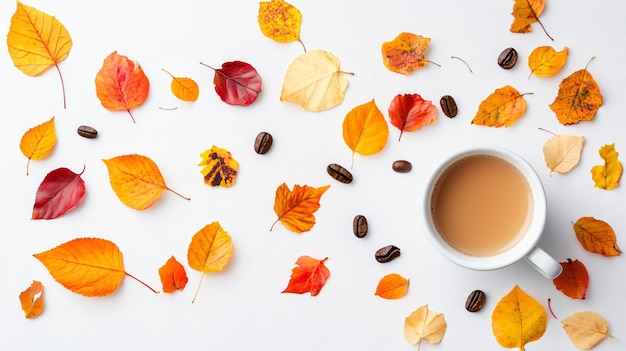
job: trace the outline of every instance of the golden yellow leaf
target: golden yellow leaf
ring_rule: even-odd
[[[22,309],[25,314],[25,318],[30,319],[37,317],[43,312],[44,305],[43,294],[44,296],[43,285],[38,281],[33,281],[31,285],[25,290],[20,293],[19,297]]]
[[[595,183],[595,187],[607,190],[613,189],[619,186],[619,182],[624,168],[618,158],[619,153],[614,148],[614,143],[602,146],[599,151],[601,158],[605,161],[603,165],[597,165],[591,168],[592,178]]]
[[[517,348],[522,351],[527,343],[540,339],[543,335],[545,331],[547,322],[547,316],[544,309],[535,299],[528,295],[516,285],[511,291],[498,302],[492,314],[492,329],[493,333],[500,345],[506,348]]]
[[[121,202],[130,207],[137,210],[143,210],[148,208],[154,204],[160,197],[164,190],[168,190],[189,201],[189,199],[174,191],[167,186],[163,177],[157,165],[149,158],[142,155],[133,154],[119,156],[109,159],[103,161],[107,167],[111,186]]]
[[[30,160],[40,160],[49,156],[52,152],[56,144],[56,133],[54,123],[54,116],[51,119],[41,124],[29,129],[21,138],[20,147],[21,151],[28,159],[26,169],[26,173],[28,176],[28,171]]]
[[[387,123],[382,113],[375,103],[374,98],[369,102],[358,106],[349,111],[345,117],[343,123],[343,138],[345,142],[352,151],[352,162],[354,162],[354,154],[358,153],[365,156],[371,155],[380,152],[385,146],[387,142],[389,131]]]
[[[202,160],[197,166],[204,166],[201,172],[204,177],[204,183],[212,187],[216,186],[229,187],[235,183],[237,174],[238,162],[232,158],[230,152],[225,149],[214,146],[200,154]]]
[[[529,73],[543,78],[552,76],[558,73],[564,66],[566,62],[569,50],[567,46],[561,51],[557,52],[552,46],[541,46],[534,49],[529,56],[528,61],[528,65],[532,73]]]
[[[524,115],[526,108],[526,102],[524,98],[525,94],[521,94],[513,87],[508,85],[497,89],[483,101],[482,101],[475,116],[471,122],[472,124],[488,126],[497,128],[502,126],[507,127],[511,125]]]
[[[532,31],[531,23],[538,22],[543,27],[538,17],[541,15],[545,7],[545,0],[515,0],[512,13],[514,20],[509,31],[516,33],[527,33]]]
[[[57,67],[63,88],[63,81],[58,64],[67,58],[72,46],[72,40],[65,26],[54,17],[32,7],[24,5],[18,1],[16,12],[12,15],[10,28],[7,38],[8,51],[15,66],[26,75],[33,77],[40,75],[52,66]],[[65,93],[63,89],[64,103],[65,108]]]
[[[331,185],[322,186],[318,188],[307,186],[294,185],[293,191],[290,191],[287,184],[283,183],[277,188],[275,197],[274,210],[278,218],[272,225],[270,232],[274,225],[279,221],[289,230],[299,234],[308,231],[314,226],[315,222],[314,213],[319,209],[321,196]]]
[[[310,50],[296,58],[288,67],[284,80],[280,97],[281,101],[292,102],[297,104],[309,111],[316,112],[329,109],[338,105],[343,101],[345,92],[347,85],[347,81],[342,74],[351,74],[339,70],[340,63],[336,56],[329,52],[321,50]]]
[[[583,137],[565,134],[563,135],[556,135],[551,138],[544,144],[543,149],[544,156],[547,167],[553,172],[557,172],[562,174],[567,173],[575,167],[579,163],[585,140],[586,139]]]
[[[375,292],[375,296],[376,295],[386,299],[397,299],[405,296],[408,290],[409,284],[409,280],[398,274],[394,273],[386,275],[380,279]]]
[[[587,66],[583,69],[575,72],[564,79],[560,84],[557,96],[550,107],[557,117],[560,123],[564,125],[576,124],[581,121],[589,121],[593,120],[597,111],[603,103],[603,98],[598,85],[591,74],[587,70]]]
[[[165,72],[172,78],[170,88],[173,94],[178,98],[182,100],[191,102],[196,101],[199,95],[199,88],[197,84],[193,79],[185,77],[176,77],[166,70],[162,69]]]
[[[443,314],[439,314],[429,309],[427,304],[420,307],[405,318],[404,331],[405,339],[412,344],[420,344],[422,339],[431,344],[440,343],[447,329],[447,325]]]
[[[418,69],[425,67],[428,62],[425,57],[430,42],[430,38],[425,37],[411,33],[406,32],[402,32],[392,41],[382,43],[382,56],[384,65],[390,70],[397,73],[405,74],[409,74]]]
[[[612,227],[606,222],[590,217],[581,217],[574,223],[573,228],[577,238],[581,244],[587,251],[600,254],[606,257],[611,256],[616,256],[621,255],[622,251],[618,247],[615,233]]]
[[[232,255],[234,247],[231,238],[228,234],[221,226],[219,222],[212,222],[201,229],[193,236],[188,248],[187,256],[189,266],[193,269],[205,273],[214,273],[223,271],[228,263]],[[202,276],[192,302],[196,299],[204,274]]]
[[[584,350],[591,350],[608,336],[608,323],[602,316],[595,312],[589,311],[576,313],[562,320],[562,325],[568,336],[577,348]]]
[[[265,36],[278,42],[285,43],[299,41],[304,46],[300,38],[300,29],[302,18],[300,11],[292,5],[282,0],[273,0],[269,1],[261,1],[258,13],[258,23],[262,32]]]

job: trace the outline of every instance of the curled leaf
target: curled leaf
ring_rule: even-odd
[[[84,181],[81,177],[82,173],[77,174],[66,168],[58,168],[48,173],[42,182],[39,186],[37,191],[31,219],[53,219],[61,216],[74,209],[80,204],[84,197],[86,190]]]
[[[447,327],[444,315],[428,309],[428,304],[420,307],[405,318],[404,329],[404,336],[407,341],[412,344],[421,344],[422,339],[431,344],[435,344],[441,342],[446,331]]]
[[[565,262],[559,262],[563,269],[561,274],[553,280],[555,287],[569,297],[573,299],[586,299],[586,293],[589,282],[589,276],[586,268],[584,264],[578,260],[573,260],[569,259]]]
[[[301,294],[309,292],[313,296],[317,296],[325,284],[330,275],[330,272],[324,264],[328,258],[325,258],[321,260],[308,256],[300,256],[296,262],[297,267],[293,268],[289,283],[282,293],[292,293]]]
[[[379,296],[386,299],[398,299],[406,295],[409,285],[409,280],[398,274],[394,273],[393,274],[389,274],[380,279],[376,289],[375,295]]]
[[[203,166],[201,172],[204,177],[205,184],[213,187],[217,186],[228,187],[232,186],[235,182],[237,174],[238,162],[231,156],[230,152],[225,149],[214,146],[200,154],[202,160],[197,166]]]
[[[40,160],[46,158],[52,153],[57,141],[54,120],[54,116],[50,120],[31,128],[22,136],[20,144],[20,149],[22,152],[28,159],[26,170],[26,174],[28,175],[28,169],[31,160]]]
[[[591,350],[608,336],[608,323],[602,316],[595,312],[590,311],[586,311],[573,314],[562,321],[562,325],[568,336],[575,346],[582,350]]]
[[[589,121],[593,120],[598,110],[603,103],[603,98],[598,85],[591,74],[586,68],[575,72],[564,79],[559,85],[558,93],[550,108],[556,114],[557,118],[561,124],[566,125],[575,124],[581,121]]]
[[[545,311],[541,305],[533,298],[527,294],[516,285],[511,291],[498,302],[492,314],[492,330],[495,337],[499,344],[506,348],[517,348],[524,351],[524,346],[528,343],[540,339],[543,335],[546,329],[547,321],[547,316]]]
[[[419,94],[399,94],[393,99],[389,108],[390,123],[400,130],[399,141],[404,131],[412,132],[418,130],[427,125],[436,123],[437,119],[437,108],[433,105],[431,101],[423,99]]]
[[[345,142],[352,151],[352,158],[354,163],[354,154],[358,153],[365,156],[371,155],[380,152],[385,146],[387,142],[389,132],[387,124],[383,115],[376,105],[373,99],[369,102],[358,106],[349,111],[345,117],[343,123],[343,138]]]
[[[297,41],[304,45],[300,39],[300,29],[302,18],[300,11],[295,7],[287,2],[282,0],[272,0],[270,1],[261,1],[260,3],[257,20],[262,33],[267,37],[278,42],[285,43]]]
[[[481,103],[476,114],[471,122],[472,124],[488,126],[497,128],[502,126],[507,127],[511,125],[524,115],[526,108],[526,102],[524,98],[525,94],[521,94],[514,88],[508,85],[497,89],[484,100]]]
[[[557,52],[552,46],[541,46],[534,49],[529,56],[528,61],[528,65],[531,71],[531,75],[533,74],[539,77],[543,78],[552,76],[558,73],[562,69],[566,62],[569,50],[567,46],[561,51]]]
[[[564,134],[566,135],[556,135],[549,139],[543,146],[543,153],[547,167],[553,172],[557,172],[562,174],[567,173],[573,169],[579,162],[584,144],[585,138],[583,137]]]
[[[600,254],[604,256],[616,256],[621,255],[622,251],[618,248],[615,233],[612,227],[607,223],[601,220],[598,220],[592,217],[580,217],[573,225],[574,232],[578,240],[587,251]]]
[[[382,56],[385,67],[394,72],[404,74],[409,74],[418,69],[425,67],[428,62],[425,57],[430,42],[430,38],[425,37],[411,33],[406,32],[402,32],[392,41],[382,43]]]
[[[610,190],[618,187],[623,171],[623,167],[618,158],[619,153],[615,150],[614,143],[602,146],[599,151],[601,158],[605,161],[603,165],[597,165],[591,168],[592,178],[595,183],[595,187],[607,190]]]
[[[44,299],[43,301],[44,292],[43,285],[38,281],[33,281],[31,285],[25,290],[20,293],[19,298],[21,305],[21,307],[25,314],[25,318],[30,319],[38,317],[43,311],[44,305]]]
[[[274,210],[278,217],[270,229],[270,232],[274,225],[279,221],[289,230],[299,234],[310,230],[315,225],[315,218],[313,214],[319,209],[321,196],[331,186],[328,185],[317,188],[306,185],[302,186],[295,184],[292,192],[284,182],[277,188],[275,199]]]
[[[548,37],[553,40],[546,32],[539,18],[545,7],[546,0],[515,0],[512,13],[514,20],[511,26],[510,31],[514,33],[527,33],[532,31],[531,23],[538,22]]]
[[[178,98],[184,101],[192,102],[197,100],[199,93],[199,88],[197,84],[193,79],[185,77],[176,77],[166,70],[162,69],[165,72],[173,79],[170,85],[170,88],[173,94]]]
[[[159,275],[162,283],[163,291],[166,293],[171,293],[177,290],[183,290],[188,282],[188,278],[185,271],[184,266],[179,262],[172,255],[163,266],[159,268]]]

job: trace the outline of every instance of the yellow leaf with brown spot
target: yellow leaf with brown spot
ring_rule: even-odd
[[[506,127],[510,126],[523,116],[525,112],[527,104],[524,98],[525,94],[521,94],[513,87],[508,85],[497,89],[484,100],[480,104],[477,112],[471,122],[473,124],[494,127]]]
[[[543,78],[553,76],[559,72],[565,65],[568,55],[569,50],[567,46],[561,51],[557,52],[552,46],[541,46],[534,49],[529,56],[528,61],[528,65],[531,71],[531,75],[533,74]]]
[[[575,72],[568,76],[560,83],[557,96],[550,107],[561,124],[566,125],[575,124],[581,121],[589,121],[593,120],[598,110],[603,103],[603,98],[598,85],[591,74],[586,68]]]
[[[511,291],[498,302],[492,314],[492,330],[495,337],[499,344],[506,348],[517,348],[522,351],[527,343],[538,340],[542,337],[546,329],[547,321],[547,316],[543,307],[533,298],[527,294],[516,285]]]
[[[28,169],[31,160],[40,160],[49,156],[52,152],[56,144],[56,134],[54,122],[54,116],[51,119],[41,124],[29,129],[22,137],[20,144],[20,149],[24,155],[28,158],[26,169],[26,173],[28,176]]]
[[[612,227],[607,222],[590,217],[580,217],[573,225],[573,227],[576,237],[586,251],[600,254],[606,257],[611,256],[616,256],[621,255],[622,251],[618,247],[615,233]]]
[[[230,152],[225,149],[217,147],[213,145],[210,149],[206,150],[200,155],[202,160],[197,166],[203,166],[201,172],[204,177],[204,183],[215,188],[215,186],[230,187],[235,183],[238,169],[238,162],[232,157]]]
[[[43,294],[44,296],[43,285],[38,281],[33,281],[31,285],[25,290],[20,293],[19,297],[22,309],[25,314],[25,318],[30,319],[37,317],[43,312],[44,305]]]
[[[441,342],[446,331],[447,327],[444,315],[428,309],[428,304],[420,307],[405,318],[404,331],[405,339],[412,344],[421,344],[422,339],[431,344],[435,344]]]
[[[292,5],[282,0],[273,0],[260,2],[257,21],[263,34],[267,37],[277,42],[284,43],[298,41],[303,45],[300,39],[300,29],[302,18],[300,11]]]
[[[382,43],[382,56],[385,67],[394,72],[404,74],[409,74],[418,69],[425,67],[428,62],[425,57],[431,39],[423,36],[407,32],[401,32],[393,41]]]
[[[603,165],[597,165],[591,168],[592,178],[595,183],[595,187],[607,190],[613,189],[619,186],[619,182],[624,169],[618,158],[619,153],[615,150],[614,143],[602,146],[599,151],[601,158],[605,161]]]

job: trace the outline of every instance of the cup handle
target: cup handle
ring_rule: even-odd
[[[538,271],[546,277],[552,280],[559,276],[562,271],[562,267],[559,262],[558,262],[539,247],[534,247],[534,249],[528,254],[524,257],[526,261]]]

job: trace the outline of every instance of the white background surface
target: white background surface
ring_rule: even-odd
[[[423,304],[445,315],[449,327],[441,345],[422,345],[422,350],[501,350],[491,331],[491,313],[497,302],[517,284],[546,308],[548,297],[559,320],[579,311],[593,310],[607,318],[613,336],[626,340],[624,257],[606,258],[583,250],[570,226],[581,216],[593,216],[611,224],[624,247],[624,185],[609,192],[594,188],[589,169],[602,162],[597,149],[612,142],[626,156],[624,47],[626,2],[620,1],[549,1],[540,18],[555,41],[551,42],[536,23],[531,34],[509,33],[513,1],[339,1],[291,1],[303,14],[301,37],[307,48],[329,50],[341,60],[341,69],[352,72],[343,104],[318,114],[279,100],[285,69],[303,51],[299,43],[279,44],[263,36],[257,24],[258,1],[34,1],[25,3],[57,17],[67,27],[74,42],[69,58],[60,64],[67,91],[67,109],[63,109],[59,78],[53,69],[34,79],[14,68],[6,49],[0,51],[1,132],[3,204],[0,226],[0,263],[3,268],[0,295],[0,350],[39,349],[150,350],[199,349],[242,350],[290,349],[303,350],[415,350],[403,337],[404,318]],[[498,271],[474,272],[453,265],[436,253],[422,234],[417,212],[424,179],[442,156],[480,142],[506,146],[526,157],[541,176],[548,196],[548,221],[540,246],[559,260],[580,259],[587,267],[591,277],[587,300],[571,300],[523,261]],[[113,240],[124,254],[125,270],[160,290],[158,269],[172,254],[185,265],[190,282],[183,292],[157,295],[127,277],[114,295],[90,299],[64,289],[32,255],[85,235]],[[351,152],[342,139],[342,120],[351,108],[374,99],[385,115],[392,98],[399,93],[418,93],[437,104],[442,94],[454,95],[461,113],[453,120],[440,113],[438,123],[397,139],[399,131],[391,126],[388,144],[381,153],[368,157],[356,156],[353,183],[345,186],[327,176],[328,163],[350,164]],[[170,187],[192,199],[188,202],[168,192],[149,210],[138,212],[121,204],[110,187],[103,159],[131,153],[144,154],[156,162]],[[125,112],[106,111],[96,98],[94,79],[105,57],[116,50],[141,64],[152,84],[148,101],[134,112],[136,125]],[[597,56],[589,67],[605,99],[594,121],[567,127],[560,125],[548,105],[555,99],[561,79],[585,66],[592,56]],[[51,221],[30,221],[36,189],[47,173],[62,166],[79,173],[84,166],[87,195],[78,209]],[[271,233],[275,189],[282,183],[331,187],[323,196],[314,229],[300,236],[277,224]],[[235,252],[225,272],[206,276],[195,304],[190,303],[201,274],[187,267],[186,250],[193,234],[211,221],[219,221],[233,239]],[[213,73],[199,62],[216,66],[235,59],[251,63],[263,77],[263,92],[249,108],[223,104],[212,88]],[[528,111],[513,127],[496,129],[469,124],[481,102],[495,89],[508,84],[527,94]],[[432,38],[427,58],[437,63],[406,77],[386,70],[379,48],[404,30]],[[567,175],[549,174],[540,148],[550,136],[539,128],[587,137],[580,165]],[[303,254],[327,260],[332,275],[318,296],[283,294],[296,259]],[[233,188],[211,188],[203,184],[198,155],[213,145],[228,149],[241,165]],[[29,176],[25,175],[26,159],[18,148],[24,131],[55,116],[58,144],[49,159],[31,162]],[[529,76],[526,59],[535,46],[570,47],[567,64],[557,76],[545,79]],[[36,320],[25,320],[17,297],[34,279],[45,284],[45,312]],[[575,350],[557,319],[550,317],[544,337],[526,346],[528,350]],[[394,272],[411,279],[406,297],[391,301],[373,295],[379,278]],[[197,80],[201,96],[195,104],[178,101],[169,91],[170,77],[160,69]],[[482,312],[471,314],[464,310],[465,297],[474,289],[483,289],[489,298]],[[275,145],[267,155],[256,155],[252,147],[256,134],[264,129],[274,135]],[[506,71],[496,65],[497,54],[512,45],[521,56],[516,68]],[[375,250],[390,243],[401,248],[403,256],[385,265],[374,261]],[[371,226],[368,236],[360,241],[350,232],[354,215],[365,214]],[[0,2],[0,30],[7,33],[16,2]],[[75,132],[80,124],[89,124],[100,131],[97,140],[82,139]],[[391,163],[397,159],[410,160],[414,167],[410,174],[393,173]],[[624,341],[606,340],[596,350],[622,350]],[[449,57],[458,55],[471,65],[472,74],[463,63]],[[178,107],[172,112],[158,107]]]

